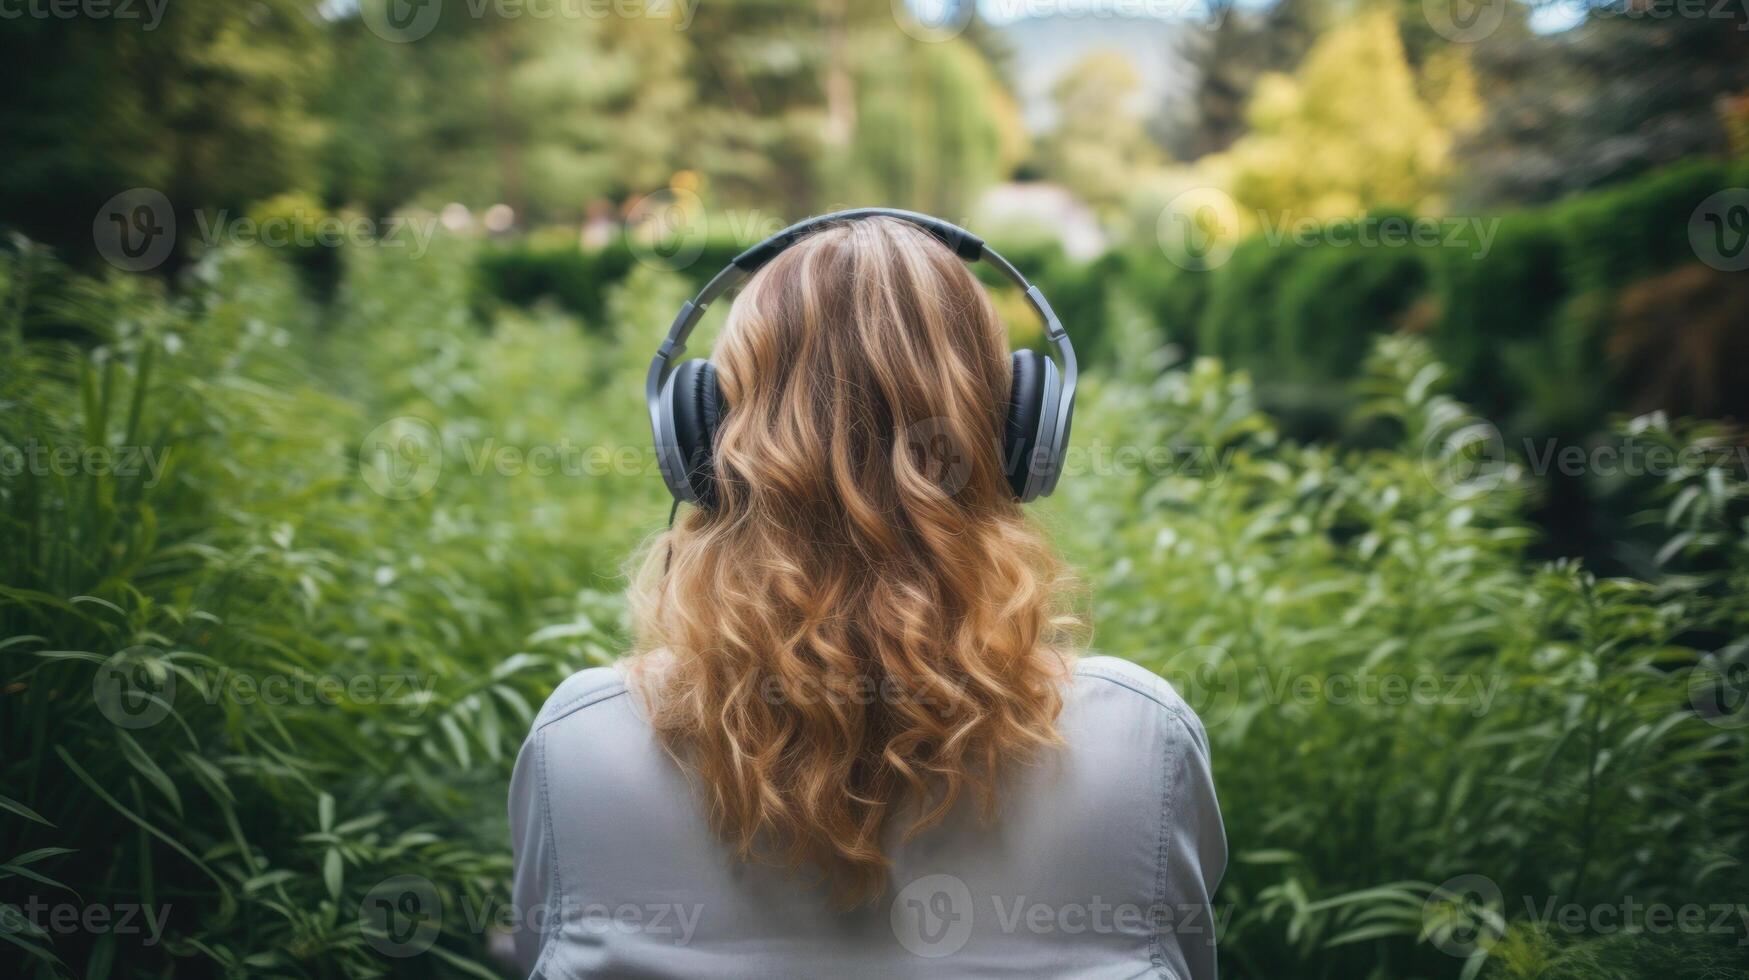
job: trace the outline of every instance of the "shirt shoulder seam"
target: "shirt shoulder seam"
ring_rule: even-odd
[[[587,690],[557,705],[544,708],[534,724],[534,731],[539,732],[549,726],[591,706],[629,693],[629,688],[622,682],[618,680]]]
[[[545,732],[537,732],[534,737],[537,756],[541,802],[542,830],[550,857],[550,872],[552,876],[552,895],[563,895],[562,873],[557,850],[557,838],[553,823],[547,760]],[[542,948],[537,960],[535,969],[537,974],[543,972],[554,945],[552,935],[544,935],[542,939]]]
[[[1132,692],[1152,702],[1172,717],[1189,727],[1189,724],[1185,717],[1185,706],[1167,701],[1155,693],[1114,672],[1096,666],[1078,665],[1076,669],[1076,675],[1095,678],[1109,682]]]

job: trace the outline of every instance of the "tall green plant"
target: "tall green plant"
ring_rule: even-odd
[[[1170,451],[1166,468],[1065,477],[1066,545],[1090,570],[1098,647],[1151,665],[1177,684],[1208,725],[1233,861],[1217,901],[1227,920],[1223,957],[1239,973],[1262,976],[1475,975],[1508,923],[1539,922],[1545,909],[1624,902],[1729,905],[1740,892],[1749,785],[1740,703],[1711,714],[1696,699],[1716,659],[1693,632],[1744,603],[1683,578],[1660,582],[1600,579],[1573,562],[1529,562],[1525,461],[1499,457],[1486,428],[1442,390],[1444,370],[1415,339],[1381,342],[1359,391],[1372,423],[1398,434],[1394,447],[1339,452],[1284,440],[1256,410],[1250,382],[1207,361],[1149,384],[1100,388],[1078,420],[1078,443]],[[1740,555],[1745,527],[1708,520],[1708,536],[1673,537],[1673,555],[1689,545]],[[1718,466],[1689,478],[1735,500],[1743,475]],[[1696,522],[1697,492],[1681,490],[1677,518]],[[1490,901],[1459,902],[1480,881]],[[1727,946],[1705,934],[1688,940],[1716,951]]]

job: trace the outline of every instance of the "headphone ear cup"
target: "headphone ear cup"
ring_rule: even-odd
[[[1032,482],[1032,473],[1047,385],[1047,358],[1030,348],[1014,351],[1011,357],[1012,379],[1010,398],[1006,416],[1003,463],[1010,487],[1016,499],[1024,502],[1030,499],[1027,486]]]
[[[714,365],[707,360],[690,359],[677,366],[669,387],[669,410],[674,421],[675,441],[685,469],[684,476],[699,505],[708,508],[716,504],[716,486],[714,470],[714,446],[722,415],[723,399]]]

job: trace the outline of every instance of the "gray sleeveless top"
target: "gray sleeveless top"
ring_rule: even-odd
[[[877,903],[847,912],[835,910],[822,889],[776,868],[738,863],[709,828],[697,793],[661,747],[620,674],[609,667],[584,670],[567,679],[542,708],[516,763],[508,806],[515,858],[516,956],[531,977],[911,977],[915,976],[1164,977],[1198,980],[1215,977],[1215,925],[1209,900],[1226,865],[1226,847],[1202,724],[1167,682],[1134,664],[1106,656],[1081,659],[1058,725],[1067,745],[1005,775],[998,818],[985,825],[971,802],[911,842],[893,841],[891,886]]]

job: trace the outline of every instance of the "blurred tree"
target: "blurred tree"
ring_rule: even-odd
[[[1293,71],[1311,46],[1324,16],[1324,0],[1283,0],[1260,9],[1237,10],[1232,0],[1211,0],[1208,29],[1193,34],[1191,56],[1200,71],[1198,81],[1187,111],[1181,108],[1176,94],[1152,121],[1151,129],[1160,143],[1177,159],[1188,161],[1228,149],[1245,131],[1245,108],[1259,79],[1268,73]]]
[[[1586,24],[1553,36],[1536,36],[1516,17],[1476,45],[1475,70],[1489,101],[1486,118],[1474,136],[1460,144],[1457,197],[1465,206],[1549,200],[1574,191],[1628,178],[1687,156],[1725,152],[1730,145],[1727,130],[1730,100],[1749,95],[1749,29],[1743,5],[1706,4],[1700,16],[1673,16],[1673,7],[1598,3]]]
[[[1261,210],[1277,217],[1341,218],[1378,206],[1402,207],[1418,213],[1439,213],[1449,172],[1452,135],[1480,111],[1462,51],[1454,50],[1431,56],[1420,78],[1408,63],[1392,12],[1380,9],[1346,22],[1319,38],[1294,77],[1274,73],[1259,79],[1246,116],[1251,130],[1225,153],[1205,161],[1245,210]]]
[[[690,31],[688,69],[695,86],[697,102],[690,120],[686,156],[693,168],[706,175],[717,202],[747,209],[775,207],[784,217],[806,213],[821,196],[821,161],[829,135],[827,87],[838,86],[835,107],[841,126],[853,121],[854,79],[847,75],[846,59],[854,53],[854,38],[862,18],[886,11],[869,11],[810,0],[729,0],[699,5]]]
[[[431,119],[424,110],[428,81],[419,55],[430,53],[434,41],[422,46],[387,44],[368,31],[359,19],[336,22],[331,28],[333,69],[317,100],[318,110],[329,122],[320,154],[320,181],[329,204],[351,204],[377,216],[388,212],[404,200],[409,191],[427,186],[437,163],[431,139]]]
[[[843,202],[895,204],[963,219],[980,191],[1012,170],[1024,151],[1025,140],[1018,109],[987,61],[973,46],[959,39],[941,43],[919,43],[887,33],[868,35],[860,48],[857,76],[857,124],[845,159],[837,162],[845,178],[840,186]]]
[[[694,101],[693,84],[684,71],[689,54],[686,40],[670,23],[656,19],[610,18],[603,22],[570,19],[538,31],[509,71],[501,114],[512,121],[521,146],[522,188],[506,188],[506,199],[519,208],[533,207],[537,214],[562,213],[568,220],[580,217],[583,204],[593,197],[639,195],[664,186],[675,171],[689,165],[690,127],[688,115]]]
[[[1721,118],[1726,134],[1730,154],[1735,157],[1749,158],[1749,91],[1725,97],[1721,100]]]
[[[129,7],[139,15],[83,18],[12,16],[0,34],[0,83],[8,93],[0,117],[8,146],[6,179],[0,182],[0,212],[25,233],[76,254],[92,253],[92,221],[104,201],[132,187],[150,187],[167,195],[177,213],[177,230],[183,241],[200,232],[195,212],[239,208],[264,195],[303,186],[314,177],[312,149],[319,143],[323,125],[311,109],[311,96],[327,64],[327,39],[316,13],[317,0],[260,0],[246,5],[213,0],[180,0],[149,13],[142,4]]]
[[[1628,410],[1638,414],[1660,409],[1676,416],[1749,420],[1749,332],[1742,329],[1743,310],[1749,309],[1749,277],[1695,263],[1623,288],[1612,312],[1607,355],[1623,385]]]
[[[890,8],[838,0],[730,0],[704,5],[665,5],[590,17],[580,6],[445,5],[417,37],[385,38],[382,0],[349,8],[308,0],[269,0],[244,7],[217,0],[178,0],[151,29],[123,20],[15,17],[0,37],[11,98],[0,116],[14,151],[0,194],[0,211],[31,236],[85,251],[93,248],[91,223],[101,204],[122,190],[145,186],[164,192],[178,209],[183,238],[209,227],[218,208],[240,215],[251,203],[288,192],[311,193],[329,208],[356,207],[380,216],[406,204],[511,204],[522,225],[577,221],[590,201],[623,201],[666,187],[681,170],[701,175],[690,185],[717,207],[772,208],[789,217],[832,203],[879,201],[963,215],[984,186],[1009,174],[1024,150],[1018,112],[983,48],[964,37],[931,44],[898,30]],[[778,216],[754,214],[746,234]]]
[[[1133,105],[1142,78],[1128,58],[1118,52],[1096,52],[1081,60],[1057,81],[1051,91],[1058,124],[1043,145],[1039,161],[1045,175],[1066,185],[1089,204],[1108,212],[1126,197],[1138,173],[1159,166],[1160,154]]]
[[[576,220],[588,200],[642,193],[661,187],[683,162],[679,150],[688,134],[683,115],[693,104],[687,41],[668,18],[503,17],[488,7],[486,17],[442,20],[430,34],[411,44],[383,44],[356,19],[337,25],[337,58],[347,70],[334,73],[323,106],[336,120],[324,154],[329,196],[337,202],[359,203],[379,212],[414,198],[434,204],[454,200],[476,208],[504,201],[523,221]]]

